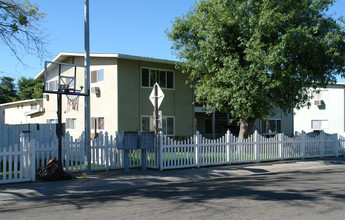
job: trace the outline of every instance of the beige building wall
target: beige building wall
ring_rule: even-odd
[[[90,58],[90,71],[99,70],[104,69],[104,80],[100,82],[91,83],[90,88],[94,87],[98,87],[100,91],[100,96],[90,92],[90,104],[91,118],[98,117],[105,117],[104,129],[100,130],[98,128],[97,133],[107,131],[110,135],[114,135],[117,130],[117,110],[116,106],[117,92],[116,86],[117,82],[117,62],[116,58]],[[79,137],[84,130],[85,100],[84,96],[79,97],[78,109],[73,109],[66,96],[67,95],[62,95],[62,122],[66,123],[67,119],[76,119],[76,125],[74,129],[65,129],[74,137]],[[47,110],[44,117],[47,123],[51,120],[57,120],[57,94],[46,94],[49,95],[49,100],[45,99],[43,103]],[[59,62],[68,63],[72,63],[78,65],[83,65],[83,57],[70,57]],[[84,74],[76,76],[84,79]],[[94,133],[93,129],[90,133]]]
[[[117,96],[117,58],[95,58],[91,60],[91,64],[90,71],[104,69],[104,80],[100,82],[91,83],[91,87],[98,87],[100,92],[99,94],[94,93],[90,93],[91,113],[91,117],[104,117],[104,128],[103,132],[107,132],[111,135],[115,135],[115,133],[118,129]]]
[[[5,110],[4,112],[5,108],[1,106],[0,107],[0,124],[4,124],[5,118],[4,119],[5,115]]]
[[[0,108],[0,114],[2,114],[2,118],[0,122],[2,124],[20,124],[39,123],[43,123],[43,115],[44,109],[42,103],[42,99],[33,99],[31,100],[27,100],[9,103],[2,104]]]

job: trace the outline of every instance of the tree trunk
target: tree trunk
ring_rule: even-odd
[[[256,120],[255,118],[249,118],[247,119],[242,121],[240,125],[239,138],[240,139],[247,139],[252,133],[252,129],[253,131],[254,124]]]

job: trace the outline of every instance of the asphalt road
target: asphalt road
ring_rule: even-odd
[[[178,170],[161,172],[157,171],[132,171],[128,174],[118,171],[99,173],[88,178],[68,181],[10,184],[0,186],[0,219],[146,219],[290,219],[345,219],[345,157],[313,160],[296,161],[234,166],[227,166],[208,168]]]

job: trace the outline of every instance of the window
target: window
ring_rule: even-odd
[[[328,98],[328,90],[313,90],[311,94],[312,95],[314,100],[327,100]]]
[[[33,103],[32,105],[31,103],[31,110],[37,110],[38,103],[37,105],[37,103]]]
[[[58,89],[58,80],[51,80],[53,81],[48,81],[46,85],[47,86],[46,90],[51,91],[57,91]]]
[[[75,78],[71,76],[60,76],[59,79],[60,79],[58,87],[60,89],[75,89]]]
[[[151,118],[152,117],[142,117],[142,130],[145,131],[152,131],[154,130],[153,121]]]
[[[215,121],[215,134],[222,134],[224,133],[223,129],[224,119],[218,118],[216,118]],[[205,131],[205,134],[213,134],[213,132],[212,119],[205,119],[205,129],[204,127]]]
[[[100,70],[95,70],[91,72],[91,83],[94,83],[104,81],[104,69],[98,69]]]
[[[56,119],[48,119],[45,121],[49,124],[57,124],[58,122],[58,120]]]
[[[66,129],[76,129],[76,118],[66,118]]]
[[[142,68],[142,86],[145,87],[153,87],[153,85],[157,82],[161,88],[165,88],[172,89],[174,88],[174,76],[173,71],[163,70],[156,69]]]
[[[168,116],[163,116],[162,119],[162,130],[164,134],[170,135],[174,135],[174,117]],[[154,131],[154,120],[153,116],[142,116],[142,126],[141,130],[144,131]]]
[[[95,125],[96,123],[97,125],[96,129],[97,128],[99,130],[104,130],[104,117],[91,117],[91,123],[90,121],[91,129],[95,129]]]
[[[149,77],[149,70],[147,69],[142,69],[142,86],[145,87],[149,87],[150,84],[148,83],[150,82]]]
[[[261,130],[263,134],[270,134],[277,133],[281,133],[281,121],[280,119],[278,120],[273,120],[263,121],[262,124],[262,130]]]
[[[328,120],[312,120],[311,123],[311,128],[314,130],[320,130],[328,128]]]
[[[205,134],[212,134],[212,119],[205,119]]]

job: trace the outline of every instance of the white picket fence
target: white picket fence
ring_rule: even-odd
[[[228,131],[225,136],[215,140],[206,139],[197,132],[194,136],[182,141],[176,141],[169,137],[165,136],[160,136],[160,153],[161,157],[160,164],[160,170],[193,167],[244,163],[292,159],[331,156],[335,156],[344,155],[345,136],[331,135],[323,133],[313,138],[304,133],[293,138],[280,134],[270,138],[267,138],[255,132],[252,136],[245,140],[240,140]]]
[[[20,144],[16,144],[12,145],[7,148],[0,149],[0,183],[10,183],[28,181],[35,181],[35,174],[36,170],[35,165],[35,149],[25,136],[23,133],[20,137]]]
[[[330,135],[323,133],[315,137],[311,137],[304,133],[291,138],[281,134],[268,138],[260,135],[256,132],[249,138],[245,140],[240,140],[229,132],[221,138],[214,140],[207,139],[203,137],[197,132],[194,136],[182,141],[177,141],[170,137],[160,134],[156,148],[147,151],[147,167],[161,170],[194,167],[232,164],[279,160],[344,155],[345,149],[345,137],[340,135]],[[49,132],[42,130],[42,135],[34,137],[31,133],[22,133],[20,141],[9,146],[0,148],[0,184],[5,183],[27,181],[35,181],[35,173],[38,167],[45,167],[50,158],[57,158],[58,154],[58,141],[53,129]],[[101,170],[120,169],[124,168],[124,155],[123,151],[116,148],[116,142],[115,137],[106,133],[100,133],[97,139],[91,141],[91,170]],[[62,141],[62,151],[63,165],[66,171],[72,172],[76,172],[85,170],[84,142],[85,140],[84,135],[76,139],[70,136],[67,132]],[[141,150],[131,150],[129,154],[130,167],[141,167]]]
[[[91,170],[99,170],[120,169],[124,167],[123,162],[123,151],[116,149],[116,138],[106,132],[104,133],[100,132],[97,139],[91,141]],[[85,171],[85,155],[84,151],[85,135],[81,135],[78,139],[75,139],[67,133],[62,139],[62,162],[66,171],[74,172]],[[58,154],[57,138],[50,143],[42,144],[36,143],[36,167],[45,167],[50,158],[57,158]],[[130,150],[130,167],[141,167],[140,154],[140,150]]]

